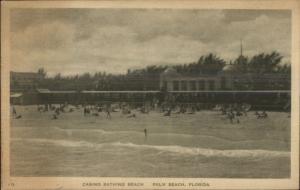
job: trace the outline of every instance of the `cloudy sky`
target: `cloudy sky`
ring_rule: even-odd
[[[284,56],[283,62],[289,62],[291,47],[291,15],[289,11],[243,10],[202,10],[140,9],[14,9],[11,13],[11,42],[12,46],[11,63],[12,71],[36,71],[41,67],[45,68],[49,76],[59,72],[66,75],[88,72],[105,71],[109,73],[125,73],[128,69],[141,68],[147,65],[160,64],[168,65],[193,62],[198,60],[200,56],[212,52],[226,60],[234,59],[239,55],[240,47],[240,42],[242,38],[244,49],[244,55],[251,56],[258,53],[276,50]]]

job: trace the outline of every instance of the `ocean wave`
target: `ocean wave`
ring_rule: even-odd
[[[73,141],[69,140],[51,139],[46,139],[34,138],[30,139],[26,138],[13,138],[12,141],[19,142],[37,143],[42,144],[50,144],[58,146],[71,147],[99,147],[100,144],[91,143],[86,141]]]
[[[148,149],[157,150],[161,152],[178,154],[183,155],[197,156],[214,157],[220,157],[243,158],[264,158],[285,157],[289,157],[291,152],[283,151],[277,151],[257,149],[251,150],[225,150],[211,149],[191,147],[187,147],[175,145],[169,145],[167,146],[155,145],[140,144],[117,142],[107,143],[93,143],[85,141],[58,140],[54,139],[37,139],[13,138],[12,141],[17,141],[37,143],[44,144],[42,143],[57,145],[55,146],[76,147],[81,147],[100,148],[104,147],[109,148],[118,148],[139,149],[144,150]]]
[[[124,135],[129,134],[140,135],[144,136],[144,132],[143,130],[139,131],[132,130],[122,131],[117,131],[98,129],[69,129],[57,127],[56,129],[62,131],[63,131],[69,135],[70,134],[72,134],[72,132],[80,132],[84,130],[84,132],[88,132],[99,133],[105,135],[115,135],[119,134]],[[183,138],[196,138],[200,137],[204,138],[208,138],[212,140],[218,140],[230,142],[236,142],[236,140],[231,140],[214,136],[213,135],[209,135],[191,134],[173,133],[162,133],[152,132],[151,135],[154,136],[169,136]]]
[[[167,146],[145,145],[139,145],[131,143],[127,143],[115,142],[117,143],[113,143],[113,145],[118,146],[128,147],[139,148],[143,148],[154,149],[162,151],[170,152],[175,153],[186,155],[198,155],[210,157],[261,157],[259,158],[264,157],[268,158],[273,157],[289,157],[290,153],[291,152],[280,151],[262,150],[258,149],[252,150],[226,150],[208,149],[204,148],[186,147],[174,145]]]
[[[175,133],[161,133],[153,132],[152,131],[151,136],[160,136],[164,137],[185,138],[201,138],[205,139],[222,143],[222,142],[227,143],[236,144],[240,143],[249,144],[254,142],[255,143],[259,143],[259,142],[263,143],[267,143],[285,142],[282,140],[267,139],[253,140],[244,140],[240,139],[236,140],[237,139],[232,139],[224,138],[212,135],[191,134]],[[84,131],[85,132],[89,132],[98,133],[102,135],[120,135],[118,134],[125,135],[131,134],[136,135],[140,135],[144,136],[144,131],[127,130],[121,131],[106,130],[100,129],[73,129],[69,129],[57,127],[55,128],[65,133],[69,136],[73,134],[73,132],[80,132]]]

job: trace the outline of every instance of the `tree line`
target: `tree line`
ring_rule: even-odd
[[[246,79],[252,84],[253,82],[252,89],[263,88],[270,88],[268,80],[263,84],[266,79],[262,78],[256,83],[257,76],[265,76],[267,75],[278,76],[279,80],[274,82],[273,86],[271,88],[278,89],[290,89],[290,86],[285,84],[290,83],[291,68],[291,64],[281,64],[283,56],[279,53],[274,51],[270,53],[262,53],[252,56],[251,58],[241,55],[234,60],[228,63],[223,59],[214,54],[210,53],[200,57],[197,62],[173,65],[153,65],[140,69],[128,70],[126,74],[112,74],[104,72],[96,72],[95,74],[87,73],[70,76],[63,76],[59,73],[52,77],[48,77],[46,72],[42,67],[38,72],[46,77],[39,82],[39,88],[46,88],[52,90],[134,90],[159,90],[159,85],[160,75],[167,67],[173,67],[179,74],[191,76],[200,75],[215,75],[223,71],[233,75],[240,76],[242,77],[249,73],[254,76]],[[237,85],[237,89],[246,89],[250,86]],[[281,81],[286,83],[277,85],[276,83]],[[289,81],[282,81],[282,76]]]

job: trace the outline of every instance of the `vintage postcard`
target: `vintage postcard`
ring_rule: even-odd
[[[295,0],[286,1],[220,0],[216,1],[30,1],[5,1],[1,3],[1,167],[3,189],[208,189],[299,189],[299,67],[300,39],[299,20],[300,2]]]

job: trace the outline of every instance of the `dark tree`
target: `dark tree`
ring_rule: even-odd
[[[270,54],[267,54],[263,53],[253,56],[249,63],[249,72],[258,73],[262,74],[263,73],[272,73],[276,72],[277,68],[281,61],[283,57],[277,52],[276,53],[275,51]]]
[[[43,69],[45,68],[39,68],[38,71],[38,75],[39,73],[42,77],[43,78],[47,77],[45,76],[47,75],[45,70]]]

